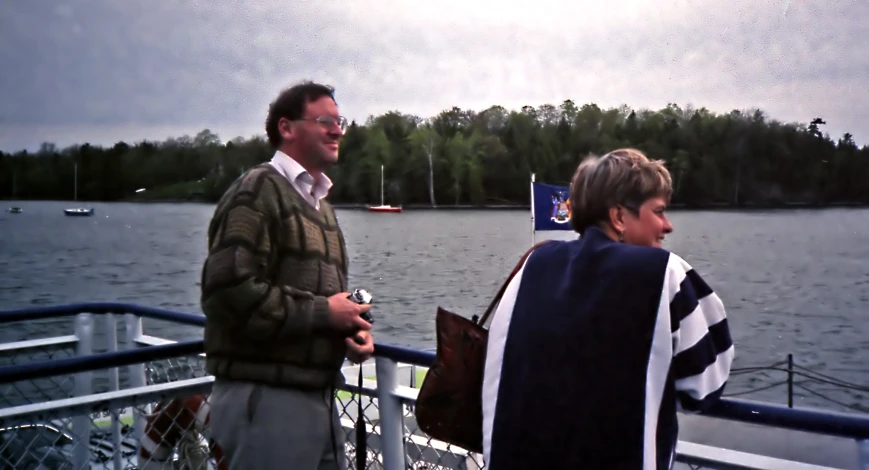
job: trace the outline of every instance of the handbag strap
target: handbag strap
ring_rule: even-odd
[[[522,267],[529,256],[535,249],[553,240],[543,240],[532,246],[521,258],[507,278],[483,315],[477,323],[478,325],[483,326],[494,311],[496,306],[499,302],[505,292],[508,285]]]

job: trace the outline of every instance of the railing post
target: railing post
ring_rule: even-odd
[[[410,370],[410,387],[412,388],[416,388],[416,367],[418,367],[414,364],[412,364]]]
[[[865,439],[857,439],[858,455],[858,470],[869,470],[869,440]]]
[[[89,414],[84,414],[73,417],[72,430],[74,441],[73,459],[76,468],[89,468],[91,463],[90,452],[90,435],[92,422]],[[92,313],[79,313],[74,320],[74,329],[77,340],[76,355],[79,357],[88,356],[93,353],[94,319]],[[81,372],[74,375],[74,393],[76,397],[83,397],[93,393],[93,383],[92,372]]]
[[[401,401],[395,394],[398,384],[398,370],[397,363],[391,359],[383,357],[375,357],[378,405],[380,418],[379,422],[381,434],[383,466],[384,470],[404,470],[406,466],[406,454],[404,442],[404,424],[403,405]]]
[[[793,409],[793,356],[790,352],[787,356],[787,366],[788,374],[787,378],[788,400],[788,407]]]
[[[126,349],[132,350],[137,348],[137,340],[143,335],[142,320],[139,316],[129,313],[125,313],[125,337]],[[145,364],[141,363],[127,366],[129,386],[132,388],[143,387],[147,385],[146,381]],[[146,424],[146,419],[138,407],[133,407],[132,411],[133,419],[133,435],[137,443],[144,435]],[[144,408],[144,413],[151,413],[150,405],[142,405]]]
[[[114,470],[122,470],[122,457],[120,415],[119,410],[111,409],[111,428],[113,444],[113,466]],[[107,351],[112,353],[118,351],[117,330],[117,325],[114,314],[104,314],[105,322]],[[115,391],[119,390],[119,372],[117,367],[113,367],[108,370],[109,391]]]

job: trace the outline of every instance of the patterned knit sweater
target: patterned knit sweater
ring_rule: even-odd
[[[254,167],[232,184],[218,203],[208,230],[208,255],[203,268],[201,283],[201,307],[206,316],[205,343],[207,372],[219,378],[264,383],[269,385],[313,389],[340,385],[343,380],[340,370],[346,354],[344,338],[350,334],[333,331],[329,324],[328,296],[347,290],[348,263],[345,242],[332,207],[322,200],[319,211],[307,203],[289,182],[269,164]]]

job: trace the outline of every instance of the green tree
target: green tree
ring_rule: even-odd
[[[624,105],[606,110],[593,103],[579,105],[567,99],[558,105],[524,106],[515,111],[496,105],[478,112],[453,106],[428,119],[395,111],[367,118],[365,124],[351,123],[341,141],[339,164],[328,171],[335,184],[329,198],[334,203],[369,204],[380,203],[380,169],[383,165],[387,202],[394,204],[528,204],[530,173],[535,173],[539,182],[567,185],[579,161],[590,154],[601,154],[619,147],[635,147],[666,163],[674,180],[673,203],[700,207],[712,205],[736,206],[793,203],[816,205],[869,203],[869,146],[859,147],[848,132],[835,140],[822,131],[825,121],[819,117],[806,124],[779,122],[758,109],[735,110],[725,113],[671,103],[659,110],[637,109]],[[138,198],[215,201],[244,170],[270,159],[274,153],[263,136],[222,141],[215,133],[206,128],[194,136],[175,136],[160,142],[119,142],[109,147],[86,144],[60,149],[48,141],[35,152],[0,153],[0,198],[35,199],[71,199],[76,192],[79,199],[112,201]]]

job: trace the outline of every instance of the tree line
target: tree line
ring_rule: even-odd
[[[700,207],[714,205],[736,206],[751,205],[869,203],[869,146],[858,147],[849,133],[835,140],[821,130],[826,121],[818,117],[807,124],[778,122],[757,109],[721,113],[670,104],[661,110],[635,109],[625,106],[605,110],[594,104],[578,106],[569,99],[557,106],[550,104],[511,110],[496,105],[479,112],[454,107],[427,119],[394,111],[368,118],[364,124],[350,122],[340,146],[340,163],[327,173],[335,184],[329,198],[332,203],[376,204],[380,203],[382,165],[386,204],[455,205],[528,204],[530,173],[540,182],[567,185],[578,163],[589,154],[601,155],[619,147],[635,147],[665,162],[674,179],[674,204]],[[119,142],[109,148],[87,144],[60,148],[45,142],[37,152],[0,153],[0,198],[110,201],[138,199],[215,201],[244,170],[270,159],[273,153],[264,137],[238,138],[225,142],[207,128],[194,136],[173,137],[163,141]]]

